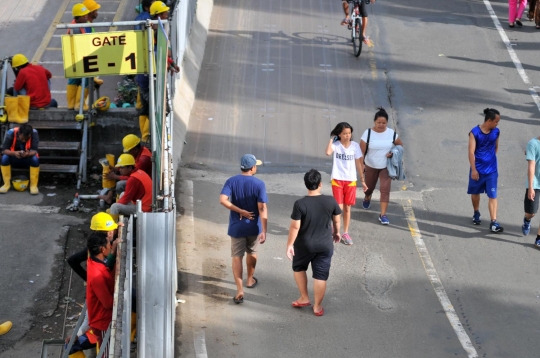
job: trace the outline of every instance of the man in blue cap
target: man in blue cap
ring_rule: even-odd
[[[224,185],[220,195],[220,203],[230,211],[228,234],[231,238],[232,269],[237,288],[237,292],[233,299],[236,304],[242,303],[244,298],[243,285],[243,257],[246,252],[247,279],[246,288],[255,288],[259,281],[254,277],[254,273],[257,260],[257,245],[265,243],[267,228],[267,208],[266,204],[268,200],[264,181],[254,177],[257,171],[257,165],[263,164],[253,154],[246,154],[241,159],[240,168],[242,173],[228,179]]]

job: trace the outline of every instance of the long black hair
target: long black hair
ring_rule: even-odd
[[[496,119],[497,115],[500,115],[499,111],[493,108],[487,108],[482,112],[485,114],[485,118],[484,120],[485,122],[489,120],[491,121]]]
[[[340,140],[340,135],[343,131],[343,130],[348,128],[349,129],[351,130],[351,135],[353,132],[353,128],[349,123],[345,122],[341,122],[336,125],[336,127],[331,131],[330,135],[333,136],[337,136]]]

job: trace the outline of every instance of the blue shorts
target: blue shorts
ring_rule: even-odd
[[[498,171],[490,174],[479,174],[479,180],[473,180],[469,173],[469,182],[467,194],[479,194],[486,193],[489,198],[493,199],[497,198],[497,191]]]

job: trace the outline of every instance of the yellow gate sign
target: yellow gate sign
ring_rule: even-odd
[[[65,78],[74,78],[89,77],[103,75],[125,75],[143,73],[148,73],[148,67],[147,60],[148,56],[145,32],[141,31],[129,30],[131,31],[121,31],[97,33],[62,35],[62,48]]]

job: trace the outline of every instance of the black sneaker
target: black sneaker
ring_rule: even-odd
[[[480,213],[479,211],[475,211],[473,215],[473,219],[472,220],[473,224],[478,225],[480,225],[481,224]]]
[[[498,222],[494,221],[493,220],[490,224],[490,230],[493,232],[500,233],[504,230],[502,226],[500,226]]]

